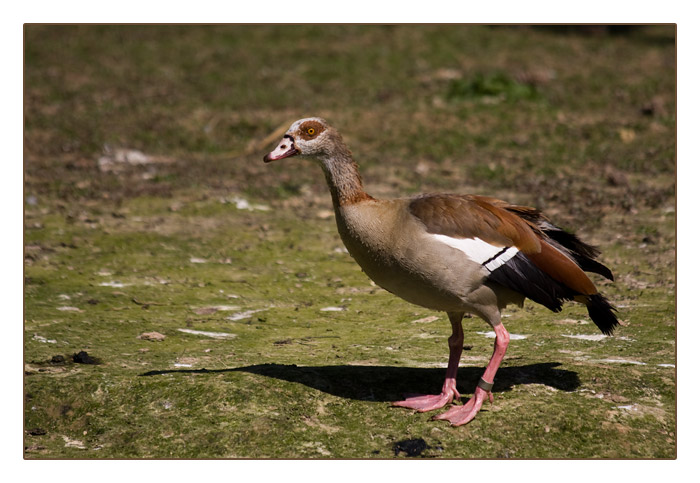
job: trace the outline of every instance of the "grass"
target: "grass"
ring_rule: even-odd
[[[452,26],[25,26],[25,458],[409,458],[396,443],[421,437],[427,445],[420,458],[672,458],[676,455],[675,302],[675,33],[672,27],[652,26],[611,33],[517,27]],[[323,115],[342,131],[361,167],[368,191],[381,198],[433,191],[480,193],[538,207],[600,248],[617,282],[595,281],[618,307],[623,324],[615,337],[598,340],[565,337],[597,334],[582,308],[570,305],[557,315],[531,303],[505,311],[509,332],[528,336],[512,342],[494,386],[495,402],[460,429],[388,405],[407,391],[438,391],[445,372],[449,326],[445,316],[408,304],[372,284],[342,249],[321,172],[303,159],[263,166],[261,158],[278,139],[265,139],[275,130],[307,115]],[[486,324],[474,318],[465,320],[466,338],[458,385],[465,398],[471,394],[493,348]],[[100,169],[97,159],[118,149],[140,150],[154,162]],[[99,360],[98,365],[72,362],[80,350]],[[161,342],[137,338],[148,331],[166,336]]]

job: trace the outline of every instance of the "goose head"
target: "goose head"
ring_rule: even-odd
[[[331,155],[340,148],[346,149],[338,132],[334,129],[323,119],[316,117],[295,120],[275,149],[262,158],[266,163],[298,155],[303,156],[310,156],[323,159]]]

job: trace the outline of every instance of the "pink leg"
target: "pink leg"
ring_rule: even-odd
[[[459,362],[463,348],[464,335],[463,334],[462,323],[463,313],[447,313],[452,325],[452,334],[448,340],[448,344],[450,349],[450,353],[446,377],[443,386],[441,394],[435,395],[413,395],[402,401],[397,401],[392,403],[393,406],[405,407],[416,410],[420,412],[425,412],[441,408],[452,401],[461,397],[456,387],[456,379]]]
[[[479,411],[484,401],[487,397],[493,403],[493,397],[492,393],[477,386],[474,396],[464,406],[454,406],[444,413],[436,416],[432,419],[446,420],[455,426],[463,425],[471,421]],[[482,379],[487,382],[493,382],[495,375],[508,347],[509,339],[509,334],[502,324],[498,324],[494,328],[496,335],[493,355],[487,366]]]

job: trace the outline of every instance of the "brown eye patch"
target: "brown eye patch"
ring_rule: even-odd
[[[310,140],[317,136],[324,131],[324,126],[320,123],[316,121],[308,121],[299,126],[299,134],[302,139],[306,140]]]

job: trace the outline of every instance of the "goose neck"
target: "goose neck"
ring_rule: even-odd
[[[333,203],[336,208],[366,200],[373,199],[364,190],[361,176],[357,165],[354,161],[349,153],[336,153],[332,155],[325,156],[320,159],[332,197]]]

